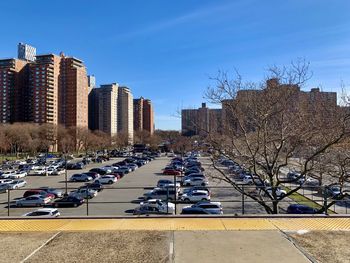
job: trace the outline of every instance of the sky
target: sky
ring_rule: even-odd
[[[341,82],[350,91],[350,0],[264,0],[178,0],[174,1],[158,0],[99,0],[62,0],[58,1],[36,0],[0,1],[0,12],[2,21],[6,21],[1,28],[0,43],[0,58],[17,57],[17,43],[24,42],[37,47],[37,54],[58,53],[62,51],[67,55],[83,59],[89,74],[95,75],[97,84],[117,83],[130,87],[135,98],[142,96],[151,99],[154,105],[156,129],[181,129],[181,120],[178,113],[181,108],[199,108],[201,102],[205,102],[204,93],[207,87],[214,84],[210,78],[217,75],[218,70],[226,71],[230,74],[236,69],[246,81],[261,81],[270,65],[286,65],[299,58],[309,61],[313,76],[304,89],[308,90],[313,87],[321,87],[323,91],[332,91],[341,92]]]

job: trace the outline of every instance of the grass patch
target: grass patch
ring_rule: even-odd
[[[312,208],[320,210],[323,206],[312,200],[301,194],[297,192],[294,192],[294,193],[288,196],[288,197],[294,201],[299,204],[306,205]],[[290,187],[283,186],[284,190],[288,191],[287,192],[287,193],[293,189],[288,188]],[[328,214],[336,214],[333,210],[329,209],[327,210]]]

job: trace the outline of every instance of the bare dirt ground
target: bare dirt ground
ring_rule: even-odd
[[[299,246],[303,248],[306,252],[319,262],[322,263],[326,263],[330,262],[335,263],[339,263],[350,262],[350,252],[349,248],[350,240],[350,232],[340,231],[315,231],[304,234],[292,234],[290,235]]]
[[[39,247],[47,240],[55,234],[46,232],[44,233],[32,232],[34,233],[0,233],[0,254],[2,255],[0,258],[0,262],[19,262],[29,255],[33,251]]]
[[[170,232],[150,231],[120,231],[116,232],[69,232],[59,233],[56,237],[24,262],[122,262],[168,262],[169,258],[169,246]],[[23,260],[46,241],[56,233],[27,233],[23,234],[17,233],[10,233],[6,234],[2,233],[0,236],[0,244],[2,257],[0,257],[0,262],[19,262]]]

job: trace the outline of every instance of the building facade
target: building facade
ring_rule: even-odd
[[[222,114],[222,109],[209,109],[206,105],[206,103],[202,103],[202,107],[197,109],[183,109],[181,113],[182,127],[182,134],[186,136],[190,136],[199,135],[204,136],[210,133],[217,133],[221,131],[221,126],[222,122],[221,118]]]
[[[22,60],[16,59],[2,59],[0,62],[0,123],[8,123],[28,121],[30,117],[31,105],[31,101],[29,87],[29,79],[28,62]]]
[[[118,92],[118,132],[120,133],[127,134],[128,136],[128,141],[131,145],[133,143],[134,129],[134,122],[133,117],[134,119],[133,108],[133,96],[129,88],[125,87],[119,87]]]
[[[141,97],[138,99],[134,99],[134,130],[137,131],[146,131],[151,135],[153,135],[154,131],[154,113],[153,106],[151,100]]]
[[[117,134],[118,130],[118,85],[115,83],[108,85],[101,85],[101,88],[96,89],[98,104],[98,129],[112,136]]]
[[[36,58],[36,48],[24,43],[19,43],[18,46],[18,59],[34,62]]]

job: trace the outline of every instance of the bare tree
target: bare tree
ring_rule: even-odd
[[[274,66],[269,69],[267,79],[261,83],[243,82],[242,78],[236,71],[236,76],[230,79],[227,73],[220,72],[214,80],[216,86],[208,88],[205,96],[210,102],[222,104],[223,110],[223,132],[221,136],[207,133],[207,141],[215,150],[212,158],[214,167],[220,174],[214,177],[229,183],[239,192],[251,198],[264,207],[267,213],[274,214],[279,213],[279,203],[285,198],[298,191],[304,184],[296,184],[296,188],[288,189],[286,196],[277,196],[277,189],[287,183],[297,182],[302,178],[309,177],[314,168],[314,161],[332,147],[342,142],[350,136],[349,122],[349,114],[335,105],[329,106],[328,100],[324,100],[315,89],[311,96],[299,90],[311,76],[309,72],[309,64],[301,59],[287,67],[279,68]],[[262,185],[271,184],[271,192],[262,187],[258,194],[248,191],[221,167],[217,165],[217,159],[224,156],[237,162],[252,174],[253,184]],[[286,170],[292,168],[296,160],[300,169],[299,174],[296,178],[290,179],[285,176]]]

